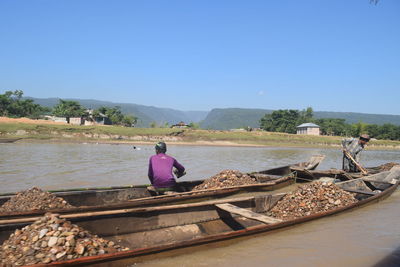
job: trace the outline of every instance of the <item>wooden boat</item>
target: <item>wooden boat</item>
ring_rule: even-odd
[[[400,258],[400,245],[397,249],[380,261],[372,266],[373,267],[397,267],[399,266]]]
[[[249,175],[257,179],[259,183],[218,189],[191,191],[195,186],[205,182],[203,180],[179,182],[178,186],[181,192],[167,195],[152,196],[147,189],[147,185],[102,188],[73,189],[57,191],[50,191],[77,208],[51,210],[54,212],[63,214],[80,212],[105,210],[129,208],[143,206],[157,205],[171,203],[180,203],[190,201],[198,201],[227,196],[235,193],[253,191],[269,191],[278,189],[291,184],[295,182],[292,172],[292,167],[308,169],[315,169],[324,158],[324,156],[318,155],[313,157],[307,162],[299,163],[257,172],[249,173]],[[0,213],[0,218],[11,218],[35,216],[43,214],[48,211],[38,210],[33,211]],[[7,193],[0,196],[0,206],[8,200],[16,193]]]
[[[128,248],[131,250],[121,252],[92,256],[52,263],[48,266],[86,265],[96,264],[96,266],[126,266],[135,262],[135,257],[175,249],[230,239],[242,236],[250,235],[290,226],[357,208],[389,196],[400,184],[400,167],[387,172],[337,183],[340,188],[350,192],[354,192],[357,202],[346,206],[293,219],[284,221],[265,215],[285,194],[271,194],[254,197],[246,197],[187,204],[153,207],[71,214],[61,216],[96,234]],[[0,243],[7,239],[12,232],[32,222],[34,218],[28,219],[0,220]]]
[[[23,138],[0,138],[0,143],[12,143],[22,139]]]
[[[294,172],[295,177],[300,181],[310,181],[317,180],[323,178],[332,178],[344,181],[350,180],[366,176],[360,172],[346,172],[342,170],[338,169],[320,170],[313,170],[302,168],[296,167],[298,166],[294,166],[290,169]],[[369,175],[375,174],[385,171],[379,166],[377,167],[372,167],[366,168]]]

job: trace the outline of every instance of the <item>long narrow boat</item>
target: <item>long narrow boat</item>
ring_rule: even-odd
[[[398,267],[400,262],[400,245],[397,249],[374,265],[371,267]]]
[[[389,196],[400,184],[400,168],[396,167],[389,171],[338,183],[336,184],[344,190],[355,193],[356,202],[342,207],[289,220],[281,220],[267,216],[267,212],[286,194],[272,194],[255,197],[247,197],[177,205],[96,212],[78,214],[62,215],[66,219],[102,237],[129,248],[127,251],[91,256],[51,263],[50,266],[86,265],[107,266],[126,266],[135,262],[135,257],[191,246],[226,240],[242,236],[251,235],[294,225],[357,208]],[[14,231],[23,227],[32,222],[35,218],[28,221],[23,219],[13,220],[0,220],[0,244]]]
[[[259,183],[253,184],[229,187],[225,188],[204,190],[192,191],[195,186],[204,182],[204,180],[188,181],[177,183],[182,192],[166,195],[152,196],[147,189],[147,185],[130,186],[122,187],[100,188],[76,189],[57,191],[52,191],[53,193],[62,198],[75,207],[66,209],[56,209],[50,211],[62,214],[67,214],[79,212],[97,211],[138,207],[171,203],[181,203],[191,201],[198,201],[223,197],[240,192],[257,191],[269,191],[278,189],[289,185],[295,182],[292,172],[292,168],[311,169],[315,169],[324,158],[324,156],[318,155],[312,157],[309,161],[266,170],[259,172],[253,172],[248,174],[256,179]],[[34,211],[14,212],[0,213],[0,218],[20,218],[41,215],[48,211],[40,210],[32,210]],[[11,193],[0,196],[0,206],[12,197],[16,193]]]
[[[295,166],[290,169],[294,172],[295,177],[300,181],[310,181],[317,180],[321,178],[333,178],[338,180],[345,181],[363,177],[364,175],[360,172],[346,172],[342,170],[338,169],[320,170],[312,170]],[[376,174],[386,171],[385,165],[380,166],[366,168],[369,175]],[[389,163],[392,167],[400,164],[394,163]]]
[[[19,140],[24,139],[22,138],[0,138],[0,143],[13,143]]]

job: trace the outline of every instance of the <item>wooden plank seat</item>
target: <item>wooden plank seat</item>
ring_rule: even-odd
[[[371,191],[367,191],[352,189],[345,189],[343,190],[353,193],[355,193],[369,195],[375,195],[379,193]]]
[[[390,181],[385,181],[372,179],[366,178],[362,178],[363,181],[370,182],[379,183],[388,184],[392,184],[392,185],[396,184],[397,181],[394,179]]]
[[[251,211],[246,209],[240,208],[234,205],[227,203],[223,203],[225,204],[216,204],[215,206],[220,209],[226,211],[230,213],[239,215],[244,217],[262,222],[266,224],[270,224],[282,222],[282,220],[267,216],[254,212]]]

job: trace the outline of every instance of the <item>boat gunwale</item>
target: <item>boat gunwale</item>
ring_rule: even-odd
[[[176,201],[181,201],[212,196],[218,196],[237,193],[244,191],[266,187],[265,189],[273,190],[275,186],[283,187],[295,183],[295,176],[291,173],[277,179],[255,184],[237,186],[215,189],[209,189],[177,193],[173,194],[141,198],[137,198],[113,204],[107,205],[83,206],[65,209],[42,210],[38,210],[18,212],[8,212],[0,213],[0,218],[13,217],[21,216],[38,215],[44,214],[48,212],[68,214],[69,213],[88,211],[93,211],[111,209],[126,208],[130,207],[151,205]]]
[[[246,196],[248,197],[231,198],[198,202],[186,204],[178,204],[161,206],[139,207],[132,208],[128,209],[112,210],[108,210],[107,214],[101,211],[68,214],[64,214],[59,217],[67,219],[76,218],[92,217],[96,216],[96,218],[104,217],[112,215],[116,216],[119,214],[135,213],[136,214],[151,212],[160,212],[164,211],[180,209],[185,208],[193,208],[205,206],[212,206],[216,204],[220,204],[233,202],[237,202],[248,201],[252,200],[257,197],[251,196]],[[30,217],[28,218],[6,219],[0,219],[0,227],[5,227],[17,224],[25,224],[32,223],[41,217]],[[282,196],[286,195],[286,193],[277,193],[273,196]]]

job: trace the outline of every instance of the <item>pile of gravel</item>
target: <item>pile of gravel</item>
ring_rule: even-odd
[[[382,171],[387,171],[391,170],[394,166],[399,166],[400,164],[398,163],[392,162],[390,162],[379,166],[378,168]]]
[[[258,182],[255,178],[251,177],[248,175],[236,170],[224,170],[216,175],[211,177],[207,179],[201,184],[196,186],[193,190],[214,189],[225,188],[234,186],[238,186],[258,183]]]
[[[299,187],[298,189],[293,192],[286,195],[269,211],[269,215],[280,219],[287,220],[301,217],[338,208],[357,202],[353,194],[345,191],[332,183],[318,182],[314,182]]]
[[[95,235],[93,235],[74,224],[61,218],[57,214],[45,213],[47,214],[32,224],[17,230],[4,242],[0,248],[0,266],[16,266],[38,264],[45,264],[58,261],[75,259],[80,257],[98,255],[120,251],[128,250],[128,248],[123,248],[111,241],[108,241]]]
[[[58,209],[73,208],[73,206],[68,203],[63,199],[49,192],[44,191],[36,187],[18,193],[12,197],[0,207],[0,213],[7,212],[31,211],[34,210],[51,210]]]

